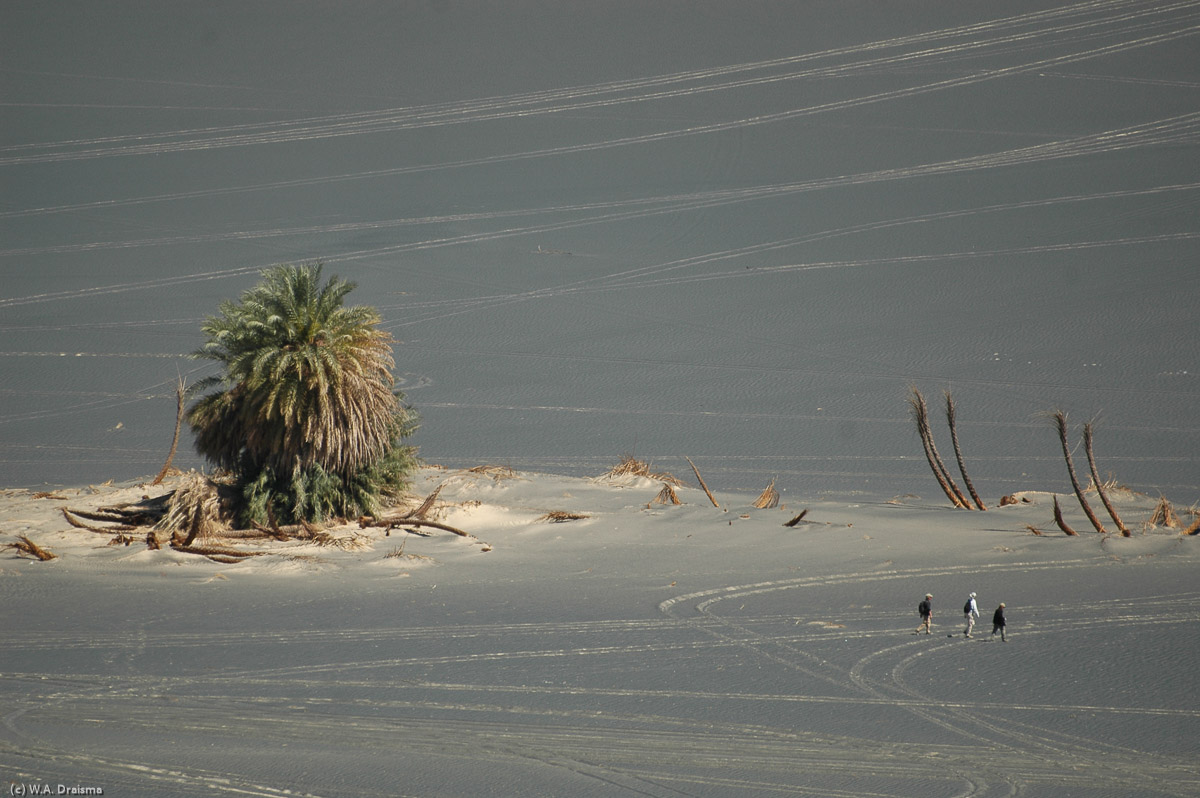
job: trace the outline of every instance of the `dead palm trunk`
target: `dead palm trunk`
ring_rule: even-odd
[[[986,506],[979,497],[967,473],[957,434],[956,423],[956,409],[950,390],[944,392],[946,403],[946,415],[957,463],[965,485],[972,499],[979,510],[986,511]]]
[[[1131,533],[1121,520],[1108,497],[1104,486],[1099,476],[1095,461],[1093,449],[1093,428],[1091,422],[1086,422],[1083,428],[1083,437],[1091,475],[1099,496],[1107,511],[1123,536],[1130,537]]]
[[[914,387],[910,387],[909,401],[928,462],[939,485],[953,505],[957,507],[970,508],[956,487],[937,452],[929,425],[927,405],[921,393]]]
[[[1100,520],[1096,516],[1086,499],[1077,478],[1068,440],[1067,421],[1066,414],[1061,410],[1056,410],[1052,416],[1058,430],[1060,441],[1074,492],[1085,514],[1098,533],[1107,533]]]
[[[1054,509],[1054,519],[1058,527],[1066,534],[1070,536],[1077,536],[1078,534],[1075,530],[1068,525],[1063,517],[1059,503],[1056,494],[1053,499]]]
[[[171,467],[176,452],[181,429],[181,425],[185,414],[185,400],[186,388],[184,380],[180,376],[177,386],[177,414],[172,442],[168,456],[162,468],[151,484],[156,485],[160,484],[166,476]]]

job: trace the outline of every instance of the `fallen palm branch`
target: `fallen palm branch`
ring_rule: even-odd
[[[218,546],[189,546],[176,543],[172,543],[171,548],[176,551],[203,556],[213,561],[225,564],[231,564],[238,563],[249,557],[260,556],[270,554],[270,552],[258,550],[243,550]]]
[[[1123,536],[1130,537],[1131,533],[1118,515],[1109,498],[1104,484],[1101,480],[1096,466],[1093,448],[1093,428],[1091,422],[1086,422],[1083,428],[1083,438],[1091,477],[1097,493],[1110,516]]]
[[[87,518],[91,520],[111,521],[115,520],[107,516],[96,518],[97,514],[75,511],[62,507],[61,512],[67,522],[73,527],[103,534],[111,534],[117,532],[125,532],[137,529],[136,525],[121,523],[104,527],[85,523],[79,518]]]
[[[697,468],[690,458],[685,456],[685,458],[691,467],[699,484],[715,508],[721,507],[704,481]]]
[[[1074,492],[1086,516],[1098,534],[1107,532],[1093,511],[1084,494],[1077,477],[1074,466],[1068,439],[1067,419],[1065,411],[1055,410],[1051,416],[1056,426],[1071,482]]]
[[[965,485],[973,501],[980,511],[986,511],[987,508],[980,498],[971,481],[966,470],[957,432],[956,421],[956,407],[950,391],[946,389],[944,393],[946,405],[946,416],[957,463]]]
[[[569,511],[552,511],[534,520],[537,522],[547,522],[558,523],[576,520],[582,520],[592,517],[588,514],[568,512]]]
[[[49,561],[57,558],[57,555],[41,547],[30,539],[28,536],[20,535],[14,543],[5,544],[7,548],[11,548],[22,554],[26,554],[32,556],[41,561]]]
[[[805,509],[783,525],[786,527],[794,527],[803,520],[808,512],[808,508]]]
[[[159,485],[170,471],[173,460],[176,453],[182,424],[185,414],[185,408],[186,386],[183,377],[179,376],[177,384],[177,412],[172,442],[167,458],[160,471],[152,482],[151,485]]]
[[[53,492],[45,491],[40,491],[32,494],[30,498],[38,499],[66,500],[68,497]]]
[[[910,385],[910,395],[908,399],[928,463],[940,487],[954,506],[969,509],[968,505],[947,471],[937,451],[928,422],[928,409],[923,395],[914,387]]]
[[[1078,534],[1075,530],[1068,525],[1063,517],[1059,503],[1056,494],[1053,501],[1054,511],[1054,519],[1057,526],[1066,534],[1070,536],[1077,536]]]
[[[618,464],[600,477],[604,479],[609,479],[632,476],[647,478],[678,486],[684,485],[681,481],[668,472],[653,472],[649,463],[636,459],[632,454],[623,454]]]
[[[511,468],[506,466],[492,465],[482,465],[466,469],[466,473],[486,476],[498,481],[516,477],[516,472]]]
[[[780,497],[779,493],[775,488],[775,482],[774,477],[757,499],[752,504],[753,507],[761,509],[768,509],[777,507],[779,503]]]
[[[1200,514],[1197,513],[1193,521],[1182,533],[1186,535],[1192,536],[1200,534]]]
[[[663,483],[663,487],[652,501],[651,504],[663,504],[680,505],[681,503],[673,486],[668,483]]]
[[[387,517],[364,516],[359,519],[359,527],[386,527],[390,528],[397,527],[428,527],[450,532],[463,537],[474,537],[469,533],[443,523],[429,520],[410,518],[402,515]]]

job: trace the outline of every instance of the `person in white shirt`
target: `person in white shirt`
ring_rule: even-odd
[[[976,619],[980,616],[976,602],[976,592],[971,592],[967,601],[964,607],[964,614],[966,626],[964,634],[966,638],[971,638]]]

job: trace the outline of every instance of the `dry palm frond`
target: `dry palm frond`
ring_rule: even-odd
[[[680,505],[681,503],[674,488],[671,484],[664,482],[661,490],[651,502],[653,504],[663,504]]]
[[[1084,494],[1076,475],[1068,439],[1067,422],[1066,412],[1057,409],[1050,415],[1058,431],[1061,445],[1074,492],[1086,516],[1098,534],[1107,532],[1093,511]]]
[[[1186,535],[1192,536],[1200,534],[1200,514],[1197,514],[1192,522],[1182,533]]]
[[[43,499],[64,500],[68,497],[52,492],[40,491],[32,494],[31,498],[36,499]]]
[[[421,505],[406,514],[407,518],[424,519],[428,513],[432,508],[444,485],[438,485],[436,489],[423,501]]]
[[[221,499],[217,485],[199,473],[192,473],[174,493],[170,500],[167,512],[154,528],[166,532],[175,537],[181,537],[183,547],[191,546],[195,540],[214,537],[228,528],[223,511]]]
[[[778,506],[780,497],[779,492],[774,488],[775,481],[773,478],[769,484],[752,504],[755,508],[764,509],[774,508]]]
[[[1096,465],[1093,448],[1093,428],[1091,422],[1086,422],[1083,428],[1083,436],[1092,484],[1107,511],[1123,536],[1130,537],[1131,533],[1118,515],[1109,498],[1105,485],[1100,479]]]
[[[1026,524],[1025,527],[1031,534],[1038,536],[1042,536],[1044,533],[1032,525]]]
[[[692,468],[698,482],[706,494],[713,506],[719,508],[720,506],[701,476],[697,468],[690,458],[684,457]]]
[[[1163,495],[1155,508],[1150,519],[1150,523],[1155,526],[1161,526],[1175,528],[1180,527],[1180,521],[1169,501]]]
[[[808,511],[808,507],[783,525],[786,527],[794,527],[804,519]]]
[[[1054,511],[1054,519],[1058,527],[1066,534],[1070,536],[1076,536],[1079,534],[1066,523],[1063,517],[1059,503],[1056,494],[1053,501]]]
[[[548,521],[546,522],[559,523],[569,521],[586,519],[592,516],[588,514],[578,513],[574,513],[566,511],[552,511],[536,519],[537,522]]]
[[[497,481],[504,479],[516,477],[516,472],[511,468],[506,466],[492,465],[482,465],[467,469],[465,473],[488,476]]]
[[[41,561],[49,561],[57,558],[57,555],[39,546],[26,536],[22,535],[18,537],[16,542],[7,544],[6,548],[11,548],[22,554],[27,554],[32,556]]]
[[[683,482],[667,472],[653,472],[647,462],[636,459],[632,454],[623,454],[618,464],[600,477],[603,478],[616,478],[628,476],[643,477],[663,482],[677,486],[682,486]]]

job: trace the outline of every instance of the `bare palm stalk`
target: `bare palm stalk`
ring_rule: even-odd
[[[778,491],[774,488],[775,481],[773,478],[770,483],[753,503],[754,508],[766,509],[773,508],[778,506],[780,497]]]
[[[181,428],[185,415],[185,405],[186,387],[184,379],[180,376],[177,383],[177,413],[172,443],[166,460],[162,468],[151,484],[158,485],[163,481],[171,467],[177,449]]]
[[[1099,476],[1095,461],[1093,446],[1093,428],[1091,422],[1086,422],[1083,428],[1083,436],[1086,454],[1088,459],[1090,472],[1098,494],[1107,511],[1123,536],[1130,537],[1131,533],[1118,515],[1109,498],[1105,488]]]
[[[1084,495],[1076,474],[1068,440],[1067,420],[1066,413],[1061,410],[1056,410],[1052,415],[1058,431],[1061,445],[1074,492],[1085,514],[1097,533],[1106,533],[1106,530],[1090,506]]]
[[[928,423],[928,411],[923,395],[914,387],[910,387],[909,403],[912,409],[927,460],[938,483],[948,498],[955,507],[969,507],[959,493],[956,486],[952,489],[949,475],[937,452]]]
[[[946,402],[946,415],[957,463],[965,485],[972,499],[979,510],[986,512],[987,508],[978,495],[967,473],[957,433],[956,422],[956,408],[950,391],[946,390],[944,394]]]
[[[1066,534],[1070,536],[1076,536],[1079,534],[1066,523],[1062,515],[1061,508],[1058,502],[1057,495],[1054,495],[1054,519],[1059,528]]]
[[[685,456],[685,458],[691,466],[696,477],[702,489],[703,489],[713,505],[715,507],[719,508],[720,506],[701,476],[696,466],[690,459]]]

